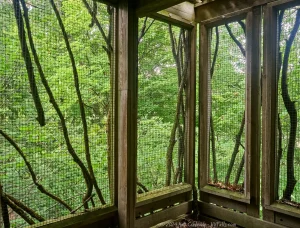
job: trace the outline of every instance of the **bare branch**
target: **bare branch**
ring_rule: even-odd
[[[18,31],[19,39],[22,51],[22,54],[26,67],[31,92],[35,106],[38,115],[37,119],[41,127],[45,125],[45,117],[43,108],[39,95],[36,83],[34,72],[34,68],[31,59],[29,50],[26,41],[26,34],[25,32],[23,20],[21,15],[22,15],[20,7],[20,3],[19,0],[13,0],[14,11],[17,24],[18,28]]]
[[[79,86],[79,79],[76,65],[74,56],[69,42],[67,33],[59,12],[54,2],[54,0],[50,0],[51,5],[55,13],[61,29],[66,46],[69,56],[73,70],[74,81],[77,95],[79,104],[82,123],[83,125],[84,137],[85,153],[88,166],[89,174],[86,170],[84,174],[85,176],[89,176],[91,177],[85,180],[91,180],[91,182],[87,181],[87,191],[86,195],[83,200],[84,203],[90,196],[92,192],[93,186],[94,184],[95,189],[100,200],[102,204],[105,204],[105,202],[100,189],[98,186],[94,173],[91,161],[90,153],[89,148],[89,142],[87,125],[84,105],[81,94]],[[85,207],[87,210],[88,206],[87,203],[85,203]],[[95,21],[97,25],[97,21],[95,20]],[[84,1],[87,3],[85,0]],[[96,18],[95,16],[94,19]]]
[[[39,191],[44,194],[48,196],[54,200],[58,202],[65,207],[70,211],[72,210],[72,208],[60,198],[54,195],[48,191],[39,183],[38,182],[36,175],[30,163],[27,159],[24,153],[13,139],[9,137],[6,133],[1,130],[0,129],[0,134],[13,146],[22,158],[26,165],[28,169],[34,184],[35,184]]]

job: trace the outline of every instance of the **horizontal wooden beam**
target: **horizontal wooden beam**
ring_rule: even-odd
[[[185,1],[183,0],[138,0],[137,7],[137,15],[140,17],[148,16],[152,13],[154,13],[165,9],[181,3]]]
[[[160,11],[158,12],[151,13],[149,16],[155,19],[162,21],[185,28],[189,29],[194,27],[196,23],[195,22],[195,15],[194,6],[193,4],[188,2],[184,2],[184,3],[179,4]]]
[[[116,6],[117,6],[119,1],[117,0],[95,0],[95,1],[109,5]]]
[[[234,0],[216,0],[214,1],[210,1],[205,4],[197,5],[198,7],[195,8],[195,21],[199,23],[200,23],[206,20],[222,16],[230,13],[235,12],[256,6],[266,4],[276,0],[238,0],[240,1]]]
[[[135,225],[136,228],[152,227],[153,226],[162,222],[167,221],[165,220],[175,219],[179,216],[184,214],[189,213],[192,211],[192,202],[190,201],[191,202],[186,202],[155,213],[150,215],[136,220]]]
[[[117,207],[113,206],[111,207],[103,208],[94,210],[89,212],[75,214],[64,216],[57,219],[52,219],[29,227],[34,228],[55,228],[59,227],[64,228],[73,228],[82,227],[86,226],[91,227],[91,224],[95,223],[109,219],[114,220],[116,220],[117,214],[118,212]]]
[[[265,228],[283,228],[284,226],[262,220],[258,218],[253,217],[243,213],[237,212],[224,208],[206,203],[202,202],[199,202],[200,213],[203,215],[209,216],[217,219],[221,221],[225,221],[240,226],[250,228],[264,227]]]
[[[191,185],[187,184],[183,184],[182,187],[180,183],[180,185],[171,186],[167,187],[162,190],[153,192],[148,192],[137,198],[136,209],[135,208],[136,213],[136,217],[141,216],[147,213],[173,205],[177,203],[187,201],[191,199],[191,193],[192,189]]]

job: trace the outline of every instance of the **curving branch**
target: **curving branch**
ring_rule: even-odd
[[[229,34],[232,39],[236,44],[239,48],[242,53],[243,56],[246,57],[246,52],[243,46],[240,41],[236,38],[232,32],[232,31],[229,25],[227,24],[225,24],[225,26]]]
[[[45,117],[43,108],[39,95],[38,90],[34,73],[34,69],[29,50],[27,44],[26,39],[26,35],[23,22],[21,9],[20,8],[20,4],[19,0],[13,0],[14,12],[17,24],[18,30],[19,39],[22,52],[22,54],[25,64],[29,81],[31,94],[34,102],[38,117],[37,118],[38,121],[41,127],[45,125]]]
[[[0,220],[0,224],[3,224],[4,228],[10,228],[10,222],[8,208],[7,204],[5,202],[3,195],[2,185],[0,183],[0,217],[1,215]]]
[[[94,22],[98,28],[101,34],[105,41],[108,48],[108,50],[110,53],[113,49],[109,39],[108,38],[105,33],[98,19],[96,14],[94,14],[93,10],[86,0],[82,0],[83,3],[87,9],[92,18]],[[50,0],[51,2],[54,0]]]
[[[298,9],[297,12],[294,26],[288,39],[286,42],[286,46],[283,60],[282,71],[281,89],[283,101],[290,118],[290,125],[289,138],[287,156],[287,181],[285,189],[283,193],[283,198],[291,201],[291,195],[293,192],[297,181],[296,180],[294,174],[294,152],[296,139],[297,129],[297,111],[295,107],[295,101],[292,101],[289,94],[287,81],[289,57],[291,49],[293,43],[299,28],[300,22],[300,9]]]
[[[165,185],[168,186],[171,184],[171,176],[172,160],[173,162],[172,156],[173,150],[176,142],[175,138],[177,129],[179,125],[180,120],[181,108],[181,104],[182,96],[186,82],[188,71],[189,60],[189,56],[187,54],[188,50],[187,52],[186,50],[185,57],[184,69],[181,75],[181,79],[179,87],[177,99],[177,103],[175,115],[175,118],[171,132],[169,143],[167,150],[166,159],[166,180]],[[173,33],[170,25],[169,24],[169,28],[171,39],[171,41],[174,58],[177,56],[175,52],[174,53],[175,47],[175,43],[173,39]],[[179,68],[177,64],[177,68],[179,71],[176,73],[180,74],[180,68]],[[187,39],[186,42],[182,44],[186,46],[184,47],[187,47],[187,41],[188,43]]]
[[[6,193],[4,193],[4,197],[10,200],[17,206],[26,212],[32,217],[36,219],[41,222],[46,220],[44,219],[46,218],[44,218],[27,206],[18,200],[11,196]]]
[[[20,207],[15,204],[8,198],[3,197],[5,203],[14,211],[24,219],[27,223],[31,225],[35,224],[35,223]]]
[[[87,124],[84,105],[80,91],[79,78],[76,65],[74,56],[69,42],[67,33],[59,12],[54,2],[54,0],[50,0],[51,5],[54,11],[60,27],[62,32],[71,63],[73,70],[74,81],[80,109],[81,118],[83,126],[84,136],[84,140],[86,160],[87,162],[89,174],[87,173],[83,175],[90,175],[90,177],[91,183],[87,182],[87,192],[83,200],[85,208],[86,209],[88,208],[88,204],[86,202],[87,199],[91,196],[93,187],[94,186],[98,196],[102,204],[106,204],[103,197],[102,193],[98,185],[95,177],[91,160],[90,152],[89,147],[89,141]]]
[[[238,168],[234,182],[233,186],[237,186],[242,172],[245,162],[245,147],[241,144],[240,144],[241,146],[244,150],[244,152]]]
[[[58,197],[54,195],[45,189],[43,185],[39,183],[35,173],[30,163],[27,159],[24,153],[14,140],[10,137],[4,132],[0,129],[0,133],[16,150],[22,158],[29,171],[30,174],[33,182],[36,186],[39,191],[44,194],[48,196],[62,205],[70,211],[73,209],[68,205],[68,204]]]
[[[236,136],[236,140],[235,145],[230,162],[225,179],[225,185],[228,186],[230,177],[234,164],[236,157],[239,151],[239,147],[241,143],[241,138],[244,130],[245,120],[245,111],[243,114],[243,117],[238,134]]]

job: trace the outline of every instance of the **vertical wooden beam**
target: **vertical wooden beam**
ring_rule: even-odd
[[[246,35],[247,39],[246,48],[246,155],[245,159],[246,175],[245,182],[246,197],[250,199],[250,205],[247,206],[247,214],[255,217],[259,217],[260,186],[260,125],[261,103],[261,89],[260,85],[261,75],[260,47],[261,39],[261,6],[255,8],[247,14],[246,21]]]
[[[192,30],[188,32],[189,34],[189,40],[190,60],[189,69],[190,67],[189,76],[187,82],[187,87],[188,87],[186,107],[187,113],[186,112],[187,118],[186,129],[187,127],[186,144],[186,182],[190,184],[194,187],[195,183],[195,118],[196,96],[196,47],[197,29],[196,25]]]
[[[118,198],[119,224],[121,228],[129,228],[134,227],[135,215],[136,191],[136,171],[137,162],[136,158],[137,150],[137,57],[138,19],[134,8],[133,1],[127,0],[121,0],[119,3],[118,18],[118,64],[119,92],[118,129],[118,150],[119,154],[118,159]]]
[[[199,58],[200,62],[200,92],[199,96],[200,102],[200,110],[199,114],[200,119],[199,124],[200,122],[199,133],[199,140],[200,144],[199,149],[198,167],[199,177],[199,189],[205,186],[208,182],[208,163],[209,141],[209,123],[210,101],[210,91],[209,86],[210,88],[209,71],[209,54],[208,56],[209,48],[209,44],[208,29],[205,25],[201,25],[200,32],[200,54]]]
[[[277,111],[276,105],[277,99],[276,76],[276,60],[277,52],[276,48],[277,36],[276,37],[277,29],[277,18],[275,10],[271,7],[267,6],[264,13],[264,59],[263,57],[264,65],[262,81],[263,92],[262,108],[263,112],[262,131],[262,145],[263,149],[262,162],[262,205],[267,206],[273,203],[274,199],[274,182],[275,178],[274,174],[275,168],[275,154],[276,148],[275,144]],[[263,216],[266,221],[274,222],[274,213],[263,209]]]

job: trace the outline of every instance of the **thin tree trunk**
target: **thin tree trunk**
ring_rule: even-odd
[[[243,146],[244,152],[242,158],[240,162],[239,167],[237,171],[236,176],[234,182],[234,184],[232,185],[237,186],[242,172],[244,166],[245,160],[245,148],[241,143],[242,148]]]
[[[14,11],[17,24],[18,28],[18,32],[20,44],[21,46],[22,54],[26,67],[29,82],[30,86],[31,95],[32,95],[36,110],[38,115],[37,119],[41,127],[45,125],[45,117],[43,108],[39,95],[34,73],[34,69],[27,44],[26,39],[26,35],[23,22],[21,9],[20,8],[20,4],[19,0],[13,0]]]
[[[3,196],[3,191],[1,183],[0,185],[0,207],[1,205],[0,210],[0,224],[3,224],[4,228],[10,228],[10,222],[9,217],[8,208]]]
[[[297,10],[296,20],[292,30],[289,38],[286,43],[285,53],[283,61],[282,72],[281,89],[283,101],[290,118],[290,127],[288,147],[287,156],[287,181],[283,196],[284,199],[291,200],[291,195],[297,182],[294,175],[294,153],[296,137],[297,129],[297,111],[295,107],[295,102],[291,100],[288,89],[287,78],[289,57],[292,45],[300,25],[300,10]]]
[[[241,143],[241,138],[244,130],[245,120],[245,113],[244,111],[243,117],[238,134],[236,136],[236,140],[235,145],[230,162],[225,179],[225,185],[228,186],[230,177],[234,164],[236,157],[239,151],[239,147]]]
[[[275,173],[275,199],[279,199],[279,193],[280,173],[280,165],[282,157],[283,150],[282,145],[282,138],[283,136],[282,131],[282,127],[280,118],[280,114],[278,112],[277,116],[278,140],[278,145],[276,162]],[[282,65],[282,53],[280,50],[280,43],[279,41],[277,46],[278,52],[278,59],[276,76],[277,80],[277,87],[279,84],[280,76],[280,72]],[[282,28],[282,23],[285,10],[281,10],[278,17],[278,34],[279,40],[280,40]]]

